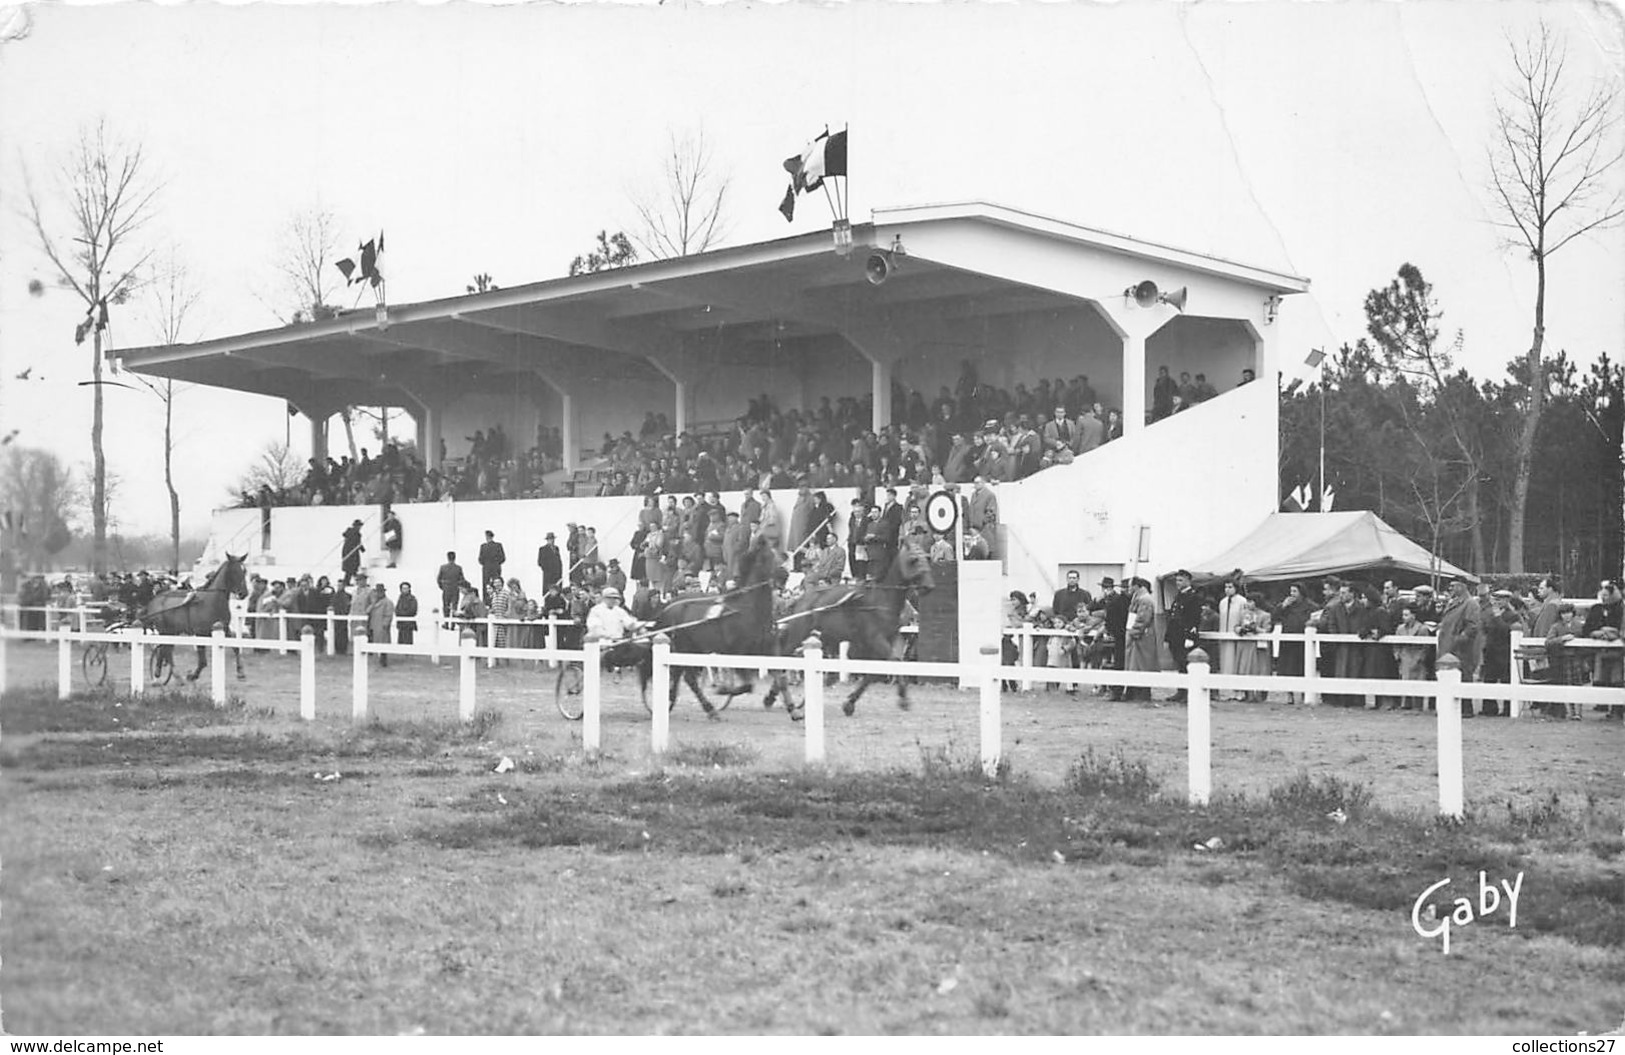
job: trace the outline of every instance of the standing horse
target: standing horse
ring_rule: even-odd
[[[137,621],[163,635],[176,636],[210,636],[216,623],[225,625],[227,635],[232,637],[229,601],[231,596],[246,598],[248,591],[244,562],[247,556],[233,556],[228,553],[225,562],[196,590],[167,590],[156,596],[143,610]],[[195,682],[207,662],[207,651],[200,645],[197,649],[197,668],[186,678]],[[241,660],[241,649],[234,651],[238,680],[245,678]]]
[[[673,650],[682,654],[715,653],[727,655],[771,655],[775,645],[773,610],[773,579],[779,558],[770,541],[760,537],[744,555],[741,576],[735,587],[720,595],[700,594],[676,597],[657,613],[651,633],[666,632],[670,636]],[[695,667],[684,667],[681,674],[670,679],[669,704],[675,704],[679,681],[686,682],[709,716],[717,718],[716,710],[701,688]],[[728,697],[750,692],[753,686],[748,671],[743,679],[724,691]],[[782,679],[782,675],[775,677],[775,692]]]
[[[849,659],[890,661],[900,627],[903,604],[909,591],[928,592],[935,586],[927,555],[913,544],[904,545],[882,581],[818,586],[810,589],[794,602],[789,613],[780,620],[779,650],[787,654],[802,643],[816,629],[826,655],[834,655],[843,640],[849,644]],[[864,673],[842,707],[844,715],[853,716],[856,703],[877,676]],[[908,708],[905,678],[896,679],[899,708]],[[777,692],[777,686],[763,703],[770,707]],[[791,706],[791,718],[800,719],[799,708]]]

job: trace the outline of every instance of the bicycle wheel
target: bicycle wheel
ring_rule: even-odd
[[[87,682],[92,688],[102,686],[105,682],[107,670],[107,645],[102,643],[92,643],[85,647],[82,657],[82,671]]]
[[[580,721],[583,715],[583,674],[579,664],[567,663],[559,667],[555,689],[557,707],[562,716],[571,721]]]
[[[172,678],[174,673],[172,645],[159,645],[154,648],[149,663],[149,682],[158,685],[168,685]]]
[[[640,688],[641,701],[647,714],[652,715],[653,711],[648,694],[648,686],[643,684]],[[676,694],[671,694],[668,689],[668,712],[675,711]],[[674,679],[680,677],[680,671],[671,670],[668,675]],[[714,709],[720,710],[726,706],[726,701]]]

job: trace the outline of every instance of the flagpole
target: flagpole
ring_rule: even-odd
[[[1317,504],[1317,511],[1325,513],[1325,434],[1326,392],[1325,369],[1322,363],[1321,372],[1320,387],[1319,474],[1319,498]]]

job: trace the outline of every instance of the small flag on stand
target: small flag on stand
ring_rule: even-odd
[[[368,240],[358,247],[359,267],[355,259],[347,258],[337,261],[335,265],[342,273],[348,286],[359,282],[368,284],[376,289],[383,283],[383,277],[378,263],[384,251],[384,235],[381,230],[376,240]]]
[[[1313,370],[1319,367],[1326,357],[1322,349],[1312,349],[1305,359],[1304,364],[1307,370]],[[1285,390],[1285,394],[1289,396],[1295,393],[1302,384],[1305,378],[1301,375],[1292,379]]]

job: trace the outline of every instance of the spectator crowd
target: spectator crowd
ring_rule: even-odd
[[[604,434],[599,453],[604,460],[596,490],[599,495],[642,495],[791,487],[804,478],[815,488],[969,482],[978,475],[1000,482],[1022,479],[1052,465],[1061,464],[1123,435],[1122,413],[1102,403],[1086,374],[1016,384],[1012,390],[984,384],[968,362],[954,388],[943,386],[933,400],[895,383],[892,388],[892,425],[872,430],[872,397],[823,398],[817,408],[779,410],[767,395],[749,401],[748,410],[727,428],[675,433],[666,414],[647,413],[638,433]],[[469,436],[467,456],[449,461],[441,440],[441,469],[427,469],[419,452],[388,441],[376,459],[364,448],[357,458],[313,459],[299,485],[278,490],[268,485],[242,497],[242,506],[373,504],[393,502],[546,497],[566,492],[544,488],[543,476],[563,467],[563,441],[558,427],[539,425],[534,447],[517,452],[500,424]],[[1164,365],[1154,385],[1150,420],[1159,420],[1217,395],[1203,373],[1181,373],[1177,382]]]
[[[1390,578],[1380,586],[1330,575],[1315,584],[1252,584],[1238,571],[1208,590],[1195,590],[1187,573],[1177,575],[1178,592],[1164,615],[1160,635],[1149,582],[1140,578],[1117,584],[1107,577],[1096,596],[1080,587],[1076,571],[1046,606],[1039,595],[1013,591],[1005,615],[1006,627],[1031,635],[1032,664],[1041,667],[1092,667],[1159,671],[1158,645],[1165,646],[1179,672],[1186,669],[1189,652],[1199,646],[1206,650],[1213,670],[1220,674],[1301,676],[1305,671],[1303,642],[1281,641],[1278,656],[1269,637],[1277,626],[1283,634],[1302,634],[1310,626],[1319,634],[1346,637],[1320,643],[1317,673],[1323,677],[1410,681],[1434,679],[1438,656],[1454,655],[1466,683],[1508,684],[1515,663],[1526,663],[1522,680],[1572,684],[1621,685],[1624,649],[1598,650],[1573,646],[1575,640],[1619,643],[1625,633],[1625,603],[1618,582],[1604,581],[1583,616],[1562,595],[1560,580],[1550,575],[1526,594],[1453,580],[1442,598],[1427,584],[1402,592]],[[1432,707],[1427,697],[1407,696],[1399,683],[1392,693],[1365,697],[1329,693],[1324,700],[1334,706],[1421,711]],[[1580,720],[1582,709],[1578,704],[1536,705],[1551,716]],[[1507,716],[1506,700],[1485,699],[1482,715]],[[1512,654],[1512,632],[1517,629],[1532,647],[1523,658]],[[1113,699],[1149,699],[1149,690],[1113,688]],[[1016,638],[1006,638],[1006,662],[1016,663]],[[1232,696],[1235,701],[1263,700],[1263,692],[1253,691]],[[1472,701],[1462,701],[1464,717],[1475,713]],[[1289,694],[1289,702],[1301,702],[1302,694]]]

